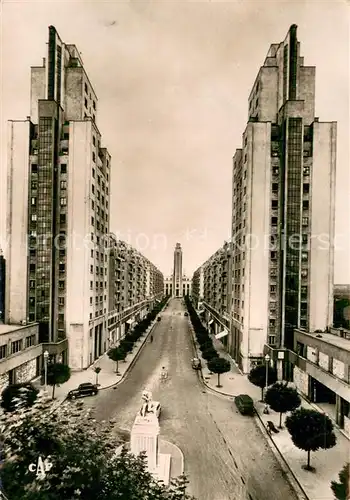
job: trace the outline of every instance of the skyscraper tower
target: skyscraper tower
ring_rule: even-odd
[[[315,67],[304,66],[304,59],[300,54],[300,44],[297,39],[297,25],[292,25],[284,41],[271,45],[263,65],[260,69],[250,94],[248,123],[243,135],[243,148],[236,150],[233,160],[232,248],[232,331],[230,351],[246,373],[254,363],[262,358],[265,344],[278,348],[293,348],[293,329],[300,327],[312,331],[324,329],[332,324],[333,310],[333,290],[336,144],[337,129],[335,122],[321,123],[315,115]]]
[[[50,26],[46,57],[42,67],[31,67],[31,114],[25,121],[9,121],[8,163],[8,195],[7,228],[9,234],[7,283],[6,290],[6,321],[12,323],[39,322],[40,342],[51,343],[50,352],[55,354],[55,348],[68,338],[68,360],[71,369],[83,369],[104,351],[106,326],[105,317],[108,306],[107,242],[105,238],[109,233],[109,209],[111,161],[108,151],[101,146],[101,136],[96,123],[97,109],[97,98],[86,72],[77,46],[63,43],[54,27]]]
[[[173,280],[173,285],[172,289],[173,297],[182,297],[183,293],[182,280],[182,251],[180,243],[176,243],[176,246],[174,252],[174,257]]]

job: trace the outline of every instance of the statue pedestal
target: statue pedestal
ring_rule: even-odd
[[[157,469],[158,461],[158,447],[159,423],[156,415],[151,413],[144,416],[136,416],[131,433],[131,447],[130,452],[137,456],[142,452],[146,452],[147,463],[149,472],[153,472]]]
[[[159,437],[159,423],[155,414],[150,413],[145,416],[138,415],[135,420],[132,429],[131,434],[130,449],[131,453],[137,456],[142,452],[146,452],[147,466],[148,471],[158,480],[163,481],[165,485],[169,485],[170,479],[171,454],[160,454],[158,441]]]

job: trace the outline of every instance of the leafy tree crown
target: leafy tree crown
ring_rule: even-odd
[[[230,363],[229,361],[225,359],[220,357],[218,357],[211,359],[208,363],[208,369],[212,372],[218,374],[226,373],[226,372],[230,371],[231,367]]]
[[[249,381],[253,384],[261,388],[264,388],[266,384],[266,364],[260,364],[252,368],[248,376]],[[274,384],[277,380],[277,373],[275,369],[269,365],[268,368],[268,385]]]
[[[265,398],[266,403],[275,411],[281,413],[294,410],[300,406],[301,400],[296,389],[289,387],[284,383],[278,382],[268,388]]]
[[[328,416],[312,409],[299,408],[293,411],[286,419],[285,424],[291,436],[293,443],[299,448],[305,451],[316,451],[321,448],[326,449],[333,447],[337,441],[333,429],[333,424]]]

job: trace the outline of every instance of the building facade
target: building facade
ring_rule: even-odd
[[[186,275],[182,275],[181,284],[182,282],[182,294],[178,295],[175,295],[178,297],[187,295],[191,295],[192,283],[192,282],[191,278],[187,277]],[[169,276],[164,279],[164,294],[172,297],[176,297],[173,293],[173,287],[174,279],[173,275]],[[174,290],[180,290],[179,286]]]
[[[346,434],[350,439],[350,331],[344,329],[328,328],[327,331],[323,331],[311,333],[299,329],[295,331],[294,340],[294,352],[289,351],[289,357],[293,370],[293,380],[298,390],[312,402],[316,404],[324,411],[343,429]]]
[[[167,296],[172,296],[173,294],[173,275],[169,276],[164,278],[164,294]]]
[[[108,311],[108,253],[106,237],[109,232],[109,206],[111,171],[111,158],[106,148],[101,146],[101,135],[97,125],[97,97],[85,70],[77,46],[63,43],[54,27],[50,26],[46,57],[41,67],[31,67],[31,114],[25,121],[10,121],[9,126],[8,153],[8,206],[7,227],[10,238],[7,257],[8,267],[6,285],[6,322],[16,324],[39,323],[39,342],[50,344],[57,354],[69,345],[68,363],[72,369],[79,370],[87,367],[96,354],[102,354],[107,335],[106,318]]]
[[[197,309],[204,298],[204,266],[202,265],[195,271],[192,278],[191,287],[191,299],[195,308]]]
[[[32,324],[24,326],[0,324],[0,394],[5,387],[11,384],[18,383],[27,382],[39,376],[41,372],[42,360],[42,346],[39,342],[39,337],[38,324]]]
[[[135,323],[144,318],[149,310],[154,306],[156,301],[160,301],[164,294],[164,279],[162,273],[151,262],[132,246],[110,234],[109,245],[109,279],[108,312],[107,326],[108,330],[107,343],[106,347],[107,349],[121,339]]]
[[[262,360],[265,343],[274,348],[293,348],[294,329],[300,327],[312,331],[330,326],[333,320],[333,284],[336,152],[337,130],[335,122],[321,123],[315,115],[315,67],[305,66],[297,36],[297,27],[292,25],[284,41],[271,45],[263,65],[260,69],[250,94],[248,123],[244,132],[242,148],[237,150],[233,159],[232,212],[232,303],[230,352],[244,372],[248,372],[254,364]]]
[[[182,279],[182,251],[180,243],[176,243],[176,246],[174,252],[174,257],[173,280],[173,297],[182,297],[183,290]]]
[[[5,288],[6,278],[6,263],[1,248],[0,250],[0,324],[4,322],[5,318],[5,292],[6,286]]]
[[[222,340],[226,347],[230,340],[230,320],[231,298],[230,284],[231,262],[231,246],[229,242],[225,242],[223,246],[219,249],[199,268],[195,272],[192,279],[192,301],[197,309],[203,323],[208,329],[212,333]]]

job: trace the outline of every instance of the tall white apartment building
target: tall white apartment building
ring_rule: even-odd
[[[297,25],[292,25],[284,41],[271,45],[264,62],[258,73],[249,97],[249,118],[243,137],[242,149],[237,149],[233,159],[232,234],[233,245],[232,266],[232,307],[230,351],[244,371],[248,372],[253,364],[261,360],[265,344],[277,348],[293,348],[294,328],[303,328],[309,331],[322,330],[333,324],[333,280],[336,154],[337,129],[335,122],[321,123],[315,115],[315,67],[305,66],[297,36]]]
[[[39,341],[45,343],[51,355],[65,348],[66,360],[72,369],[80,370],[92,363],[106,349],[106,314],[108,306],[108,253],[106,236],[109,232],[109,207],[111,172],[111,159],[107,150],[101,146],[101,135],[97,125],[97,97],[84,68],[77,46],[63,43],[54,27],[50,25],[46,56],[42,66],[31,67],[31,112],[25,121],[9,121],[8,150],[8,214],[7,226],[10,239],[7,258],[6,319],[8,323],[24,323],[39,322]]]

